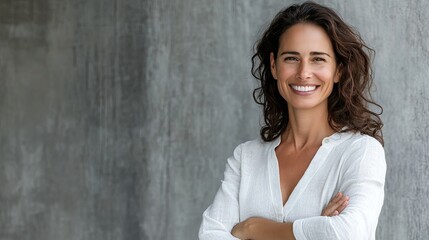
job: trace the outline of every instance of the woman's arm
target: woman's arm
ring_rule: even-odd
[[[241,174],[241,157],[242,145],[240,145],[235,149],[232,157],[228,158],[224,174],[224,178],[212,204],[205,210],[199,232],[199,240],[239,240],[231,234],[232,227],[239,222],[239,211],[238,196]]]
[[[260,240],[266,239],[277,240],[295,240],[295,237],[293,233],[293,223],[281,223],[277,222],[267,219],[257,217],[253,217],[235,225],[232,231],[232,235],[240,239],[245,239]],[[349,198],[348,196],[344,195],[340,192],[333,197],[325,208],[322,212],[322,216],[336,216],[344,210],[348,204]]]

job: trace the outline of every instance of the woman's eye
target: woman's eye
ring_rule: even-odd
[[[297,61],[299,60],[295,57],[287,57],[286,56],[285,61],[290,61],[288,62],[293,61]]]
[[[317,57],[313,59],[313,61],[318,62],[323,62],[327,61],[323,58]]]

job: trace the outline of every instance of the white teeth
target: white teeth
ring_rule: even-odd
[[[305,86],[291,85],[292,88],[297,91],[305,92],[312,91],[316,89],[316,86]]]

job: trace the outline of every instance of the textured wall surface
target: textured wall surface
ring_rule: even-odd
[[[255,85],[249,71],[252,45],[274,14],[291,2],[275,0],[216,0],[95,0],[91,1],[21,0],[0,0],[0,240],[145,239],[152,240],[165,239],[196,240],[202,212],[210,204],[219,185],[227,158],[238,143],[258,137],[260,115],[259,108],[253,103],[251,92]],[[327,0],[318,1],[336,9],[346,21],[357,28],[369,45],[376,49],[375,68],[375,97],[384,107],[386,154],[388,165],[385,204],[380,218],[377,239],[426,239],[429,234],[429,122],[429,2],[425,0],[396,1],[353,1]]]

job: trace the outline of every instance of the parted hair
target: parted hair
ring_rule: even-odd
[[[332,92],[328,98],[329,125],[336,131],[341,132],[351,131],[369,135],[377,139],[380,143],[384,144],[381,128],[383,124],[379,116],[383,113],[383,108],[372,99],[370,91],[373,79],[371,60],[375,53],[373,49],[367,46],[358,33],[348,25],[331,9],[313,2],[305,2],[301,4],[295,4],[279,12],[254,46],[255,53],[252,57],[252,75],[261,83],[253,92],[253,97],[256,103],[263,106],[264,124],[260,131],[261,138],[265,141],[272,141],[286,130],[289,120],[287,102],[279,93],[276,81],[270,72],[270,53],[274,53],[274,58],[277,58],[280,36],[290,27],[299,23],[311,23],[323,28],[329,37],[332,44],[338,69],[340,74],[339,82],[334,84]],[[371,106],[379,109],[378,113],[370,109]]]

